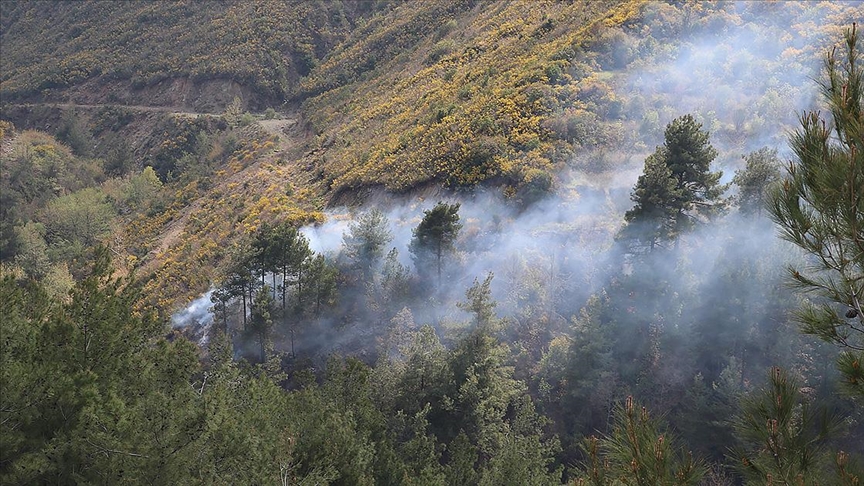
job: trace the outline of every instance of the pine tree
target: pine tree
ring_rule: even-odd
[[[312,253],[308,246],[308,240],[296,227],[286,222],[272,226],[263,224],[252,240],[251,245],[253,253],[254,267],[261,272],[261,283],[264,284],[264,274],[268,272],[272,274],[272,291],[277,290],[277,272],[282,274],[281,290],[282,309],[285,310],[286,302],[287,288],[293,282],[299,291],[303,285],[302,279],[304,270]]]
[[[676,438],[662,428],[659,421],[651,417],[646,409],[637,405],[632,397],[628,397],[623,406],[619,406],[615,412],[615,420],[611,434],[600,438],[593,436],[584,440],[583,449],[588,461],[583,465],[582,476],[574,483],[579,486],[588,485],[598,486],[629,485],[645,486],[662,485],[672,485],[681,486],[698,484],[706,470],[701,461],[695,460],[687,450],[676,450]]]
[[[792,281],[797,288],[814,296],[797,312],[803,332],[837,344],[845,349],[838,362],[846,383],[853,393],[864,396],[864,269],[864,113],[862,103],[864,95],[864,72],[861,67],[859,37],[854,23],[845,33],[845,53],[839,57],[834,49],[826,58],[827,80],[821,83],[822,94],[831,111],[831,120],[824,120],[818,112],[801,115],[801,127],[791,137],[790,141],[795,157],[783,182],[771,193],[769,209],[772,217],[781,229],[783,237],[801,248],[810,255],[814,267],[790,268]]]
[[[181,338],[169,342],[161,337],[163,326],[152,314],[135,311],[136,289],[129,281],[112,278],[107,249],[99,248],[90,274],[75,285],[67,300],[51,303],[42,289],[35,285],[21,290],[11,278],[0,281],[0,310],[5,318],[0,321],[3,336],[0,411],[0,445],[4,449],[0,466],[0,483],[37,484],[122,483],[175,484],[183,482],[193,457],[190,448],[203,432],[203,410],[198,392],[189,385],[199,369],[196,346]]]
[[[627,224],[619,237],[632,242],[647,244],[652,251],[658,243],[676,239],[680,234],[693,226],[697,220],[714,214],[725,205],[720,198],[726,187],[718,183],[723,172],[710,172],[710,165],[717,156],[716,150],[710,145],[708,132],[703,131],[692,115],[688,114],[674,120],[666,128],[664,145],[659,147],[646,160],[644,172],[637,182],[631,197],[636,206],[625,214]]]
[[[229,333],[228,322],[229,304],[233,297],[227,287],[222,286],[214,289],[211,294],[210,299],[213,304],[213,310],[216,315],[221,317],[220,321],[221,321],[222,332],[228,335]]]
[[[418,226],[413,232],[413,237],[409,248],[413,256],[415,264],[420,272],[426,272],[431,265],[437,270],[438,285],[440,288],[443,262],[445,254],[453,251],[455,241],[462,227],[458,212],[460,207],[458,203],[450,205],[440,201],[433,209],[424,211],[424,217]]]
[[[410,274],[408,269],[398,261],[398,252],[396,248],[392,248],[383,261],[379,283],[376,289],[375,303],[374,304],[384,318],[390,317],[403,305],[409,294]]]
[[[254,254],[248,245],[240,245],[232,250],[230,256],[230,262],[226,271],[220,287],[226,291],[232,298],[240,297],[242,304],[242,314],[243,330],[246,331],[248,320],[248,308],[251,306],[252,294],[256,280],[252,274],[252,269],[253,265],[251,262]]]
[[[475,326],[489,332],[497,321],[494,310],[497,304],[492,298],[491,293],[491,283],[494,275],[490,272],[482,283],[475,279],[471,287],[466,292],[466,301],[457,303],[457,307],[465,311],[473,314]]]
[[[782,485],[819,484],[831,474],[832,460],[826,448],[826,441],[836,430],[838,423],[823,413],[812,409],[802,397],[799,384],[781,368],[771,368],[768,387],[748,397],[743,401],[740,414],[733,420],[733,426],[740,445],[732,454],[732,463],[745,478],[748,484],[778,484]]]
[[[744,170],[736,171],[733,182],[738,188],[739,192],[735,199],[738,205],[740,212],[746,215],[760,215],[767,202],[768,190],[773,183],[780,179],[780,162],[777,155],[777,150],[764,147],[743,157],[746,163]]]
[[[267,352],[272,345],[271,336],[273,325],[274,301],[269,287],[265,284],[257,293],[251,311],[249,330],[256,335],[260,349],[260,359],[262,363],[266,361],[267,357]]]
[[[308,267],[304,277],[308,282],[303,286],[309,294],[313,308],[312,312],[316,317],[320,316],[322,305],[331,305],[335,299],[337,292],[337,283],[338,269],[329,263],[323,255],[318,254],[310,258]]]
[[[718,206],[718,199],[726,187],[718,184],[723,172],[710,172],[710,165],[717,156],[717,152],[710,144],[708,131],[702,131],[702,125],[696,122],[693,116],[688,114],[674,120],[667,126],[664,135],[665,140],[662,153],[665,161],[676,181],[676,188],[682,192],[676,209],[682,212],[706,213]],[[683,219],[678,223],[681,228],[687,227],[687,219]]]
[[[659,242],[672,239],[674,232],[674,219],[677,213],[673,202],[681,199],[681,192],[676,186],[676,182],[661,153],[656,153],[649,156],[646,160],[643,174],[639,178],[630,199],[636,204],[633,208],[625,213],[625,220],[628,224],[621,233],[621,237],[626,240],[647,242],[649,250],[653,251]]]
[[[460,430],[459,434],[456,437],[448,446],[448,453],[450,459],[446,468],[448,483],[454,486],[468,486],[476,484],[476,480],[477,474],[475,470],[475,465],[478,458],[477,450],[471,443],[465,432]]]
[[[343,235],[343,243],[346,253],[354,268],[358,269],[362,274],[365,282],[371,281],[373,272],[383,256],[385,248],[393,238],[388,226],[389,222],[385,214],[376,208],[359,216],[349,227],[348,232]]]

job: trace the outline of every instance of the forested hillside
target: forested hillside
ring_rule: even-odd
[[[859,484],[862,473],[864,353],[864,149],[859,21],[864,15],[861,2],[548,1],[438,2],[0,2],[0,385],[0,483],[299,484],[705,484]]]
[[[366,16],[386,8],[386,2],[208,2],[174,2],[162,5],[150,3],[17,1],[4,2],[2,13],[2,41],[6,46],[0,92],[7,99],[53,100],[69,98],[94,102],[165,105],[215,109],[225,106],[232,98],[222,91],[229,89],[244,93],[247,103],[257,107],[279,104],[303,77]]]

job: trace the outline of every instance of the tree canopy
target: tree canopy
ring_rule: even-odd
[[[794,286],[813,297],[804,303],[798,315],[803,331],[846,348],[840,359],[840,365],[849,386],[857,394],[864,396],[864,337],[864,110],[864,71],[862,71],[859,34],[854,25],[845,32],[844,50],[839,54],[833,49],[825,60],[826,79],[820,85],[823,98],[830,108],[831,118],[826,120],[818,111],[802,114],[800,128],[791,136],[790,143],[795,156],[782,183],[771,193],[769,209],[783,236],[806,252],[811,258],[812,266],[789,268]]]
[[[719,198],[726,189],[719,182],[723,172],[711,172],[710,167],[718,152],[711,146],[708,134],[691,114],[674,119],[666,128],[664,134],[664,144],[646,159],[644,171],[638,180],[631,196],[635,206],[624,214],[627,225],[621,234],[623,238],[638,246],[646,244],[651,251],[661,242],[674,240],[684,231],[693,227],[699,219],[716,213],[725,203]]]
[[[459,216],[460,203],[450,204],[439,202],[430,210],[424,211],[424,216],[420,223],[413,231],[413,236],[409,248],[414,258],[415,266],[422,272],[428,272],[430,266],[436,270],[438,283],[440,287],[444,257],[453,250],[453,245],[462,227]]]

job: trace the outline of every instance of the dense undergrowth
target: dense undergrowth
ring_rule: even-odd
[[[822,49],[839,41],[841,29],[862,16],[861,4],[836,2],[272,2],[143,4],[6,2],[1,5],[4,56],[0,92],[5,122],[0,122],[0,232],[3,386],[1,476],[11,482],[378,484],[626,484],[739,484],[750,475],[754,484],[783,480],[853,484],[861,431],[860,397],[842,395],[832,348],[795,332],[792,313],[800,298],[782,285],[781,269],[800,256],[776,240],[762,207],[746,202],[777,177],[796,110],[821,107],[811,88]],[[664,126],[685,113],[716,150],[710,189],[714,214],[679,224],[686,208],[672,205],[646,255],[628,246],[622,227],[630,188],[648,153],[656,171],[635,187],[683,198],[663,161]],[[171,113],[124,105],[123,90],[160,89],[176,78],[238,82],[240,97],[209,103],[215,113]],[[390,221],[359,211],[347,226],[326,219],[327,202],[361,200],[373,188],[388,196]],[[430,201],[412,199],[422,189],[463,205],[444,205],[452,233],[438,249],[417,239],[442,227],[429,222]],[[172,323],[204,334],[197,348],[167,324],[173,311],[210,288],[201,322]],[[654,194],[633,193],[642,215],[656,216]],[[159,99],[166,106],[185,108],[183,96]],[[270,108],[267,113],[242,113],[243,107]],[[374,235],[377,247],[356,246]],[[87,97],[93,85],[111,88]]]
[[[52,98],[85,81],[97,78],[107,83],[125,82],[135,89],[150,86],[164,80],[187,77],[200,82],[215,78],[233,80],[255,91],[255,104],[265,101],[279,103],[334,45],[341,41],[361,19],[382,9],[387,3],[355,2],[177,2],[161,5],[143,3],[127,4],[112,2],[78,2],[66,3],[9,1],[2,5],[3,74],[0,83],[0,92],[4,98]],[[40,42],[29,42],[36,35]]]

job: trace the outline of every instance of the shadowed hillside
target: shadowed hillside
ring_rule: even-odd
[[[862,140],[861,2],[567,0],[185,1],[0,1],[0,484],[550,485],[751,486],[860,484],[864,433],[864,146]]]
[[[281,104],[287,94],[293,91],[300,78],[308,74],[328,52],[356,27],[358,20],[386,7],[386,2],[275,1],[259,2],[216,1],[198,2],[124,2],[102,1],[68,2],[11,0],[0,5],[3,52],[3,65],[0,92],[5,100],[16,99],[43,100],[69,99],[94,103],[154,104],[208,110],[220,110],[239,94],[249,106],[256,108]]]

